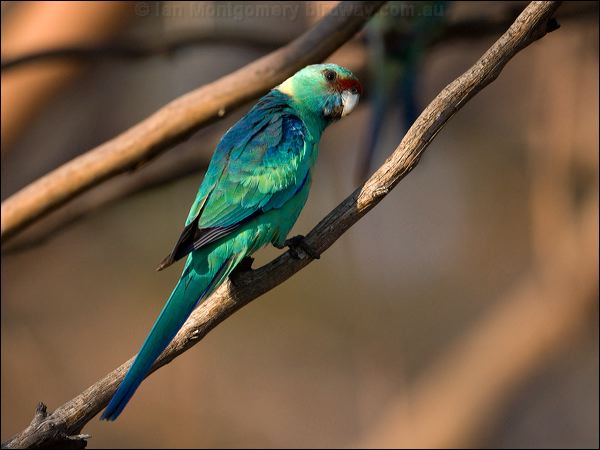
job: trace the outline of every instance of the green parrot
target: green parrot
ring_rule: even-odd
[[[173,250],[160,264],[158,271],[187,256],[181,277],[143,344],[134,362],[100,418],[115,421],[150,370],[153,363],[168,345],[194,309],[220,285],[244,259],[270,243],[279,248],[301,249],[313,257],[318,257],[300,237],[287,240],[287,235],[296,221],[307,199],[311,184],[313,167],[318,153],[318,143],[325,128],[354,109],[362,92],[361,84],[349,70],[333,64],[320,64],[305,67],[261,98],[254,107],[223,136],[215,151],[179,238]]]

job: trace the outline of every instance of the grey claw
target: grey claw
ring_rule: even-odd
[[[320,254],[306,242],[304,235],[298,235],[286,240],[284,245],[290,249],[290,253],[294,258],[299,259],[303,259],[307,256],[313,259],[320,259]]]

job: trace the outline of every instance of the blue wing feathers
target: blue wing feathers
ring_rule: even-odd
[[[219,144],[186,222],[186,227],[171,254],[164,260],[159,268],[164,268],[194,250],[201,248],[226,236],[258,214],[281,206],[298,191],[307,178],[309,164],[303,164],[307,143],[307,133],[303,123],[290,108],[285,94],[273,91],[259,102],[251,111],[226,133]]]

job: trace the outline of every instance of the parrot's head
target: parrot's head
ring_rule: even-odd
[[[305,67],[275,88],[290,96],[294,103],[304,110],[309,112],[323,119],[326,124],[330,123],[348,114],[355,108],[362,93],[362,87],[359,81],[349,70],[334,64],[318,64]]]

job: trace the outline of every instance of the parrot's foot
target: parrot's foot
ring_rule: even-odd
[[[320,259],[320,253],[307,243],[303,235],[298,235],[293,237],[286,240],[281,248],[288,247],[291,255],[297,259],[303,259],[307,256],[313,259]]]

